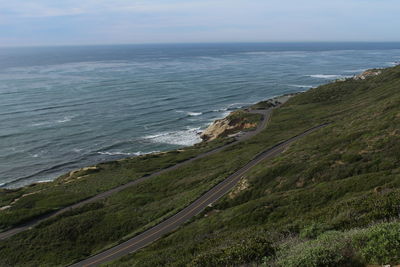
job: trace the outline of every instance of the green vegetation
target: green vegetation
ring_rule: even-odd
[[[264,100],[266,101],[261,101],[251,106],[252,109],[258,109],[258,110],[262,109],[266,109],[271,108],[276,106],[276,102],[274,102],[270,100]]]
[[[112,266],[211,266],[249,264],[284,266],[352,266],[367,264],[400,263],[399,213],[400,197],[400,128],[400,67],[383,70],[381,75],[363,80],[349,80],[325,85],[294,97],[282,107],[274,111],[271,121],[263,132],[247,141],[231,146],[218,153],[195,161],[120,192],[104,200],[91,204],[44,222],[36,228],[0,242],[0,265],[50,266],[65,265],[113,245],[144,230],[175,213],[214,185],[245,164],[258,153],[275,144],[316,125],[330,121],[335,123],[295,142],[281,155],[258,165],[242,178],[249,185],[239,190],[235,190],[179,229],[144,249],[108,264]],[[116,166],[107,177],[116,177],[120,167]],[[6,193],[2,201],[7,202],[12,200]],[[106,178],[96,177],[97,183],[103,183]],[[49,201],[43,195],[38,201]],[[149,158],[147,167],[153,164]],[[75,179],[71,184],[80,182]]]
[[[250,113],[243,110],[236,110],[238,111],[231,112],[226,118],[229,122],[230,120],[230,124],[234,125],[240,123],[258,124],[262,118],[262,115],[260,114]]]
[[[180,150],[171,151],[166,153],[162,153],[146,155],[98,164],[93,168],[86,170],[81,170],[63,175],[53,182],[35,184],[21,188],[12,190],[0,189],[0,207],[10,205],[13,207],[0,212],[0,229],[6,229],[24,222],[41,215],[60,209],[128,182],[174,165],[178,163],[194,157],[204,152],[209,151],[232,141],[231,139],[223,139],[207,143],[203,143]]]
[[[243,110],[236,110],[238,111],[231,112],[226,118],[227,122],[228,120],[230,126],[235,126],[233,129],[225,131],[224,134],[220,135],[219,138],[228,136],[228,135],[237,133],[241,131],[251,131],[257,128],[263,117],[261,114],[251,113],[248,112]]]
[[[344,232],[338,231],[329,231],[317,237],[313,240],[303,240],[296,238],[289,239],[283,244],[277,247],[275,257],[265,258],[264,265],[268,266],[273,264],[281,266],[364,266],[367,264],[397,264],[400,260],[400,222],[393,222],[391,223],[383,223],[362,229],[356,229]]]

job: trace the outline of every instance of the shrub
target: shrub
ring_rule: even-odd
[[[326,226],[322,224],[314,223],[312,224],[307,226],[303,228],[300,232],[300,237],[303,238],[315,238],[319,236],[321,234],[326,231]]]
[[[278,266],[293,267],[307,266],[308,267],[331,266],[362,266],[361,262],[357,260],[357,259],[349,241],[341,232],[332,231],[324,234],[315,240],[304,242],[294,246],[282,250],[277,260]]]
[[[237,265],[245,263],[249,263],[254,262],[260,263],[263,258],[266,257],[271,256],[275,254],[275,250],[271,242],[263,238],[252,238],[246,240],[239,244],[234,245],[226,248],[216,250],[209,253],[200,255],[195,258],[190,265],[193,266],[218,266]]]
[[[372,264],[400,264],[400,223],[385,223],[383,224],[375,225],[361,232],[355,236],[355,242],[360,252],[360,253],[367,263]]]

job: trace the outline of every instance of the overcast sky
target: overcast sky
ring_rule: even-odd
[[[281,41],[400,41],[400,0],[335,0],[331,1],[317,0],[0,0],[0,46],[95,44],[155,43],[214,42],[258,42]]]

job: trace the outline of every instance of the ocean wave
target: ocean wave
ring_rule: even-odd
[[[223,112],[228,110],[228,108],[220,108],[222,109],[216,109],[212,111],[214,112]]]
[[[355,69],[353,70],[345,70],[342,72],[349,73],[361,73],[367,70],[368,69]]]
[[[3,115],[11,115],[25,113],[31,113],[39,111],[44,111],[56,109],[73,107],[82,106],[95,103],[99,103],[99,101],[88,101],[86,102],[78,103],[67,105],[53,106],[40,108],[32,109],[19,110],[15,111],[0,113],[1,117]],[[104,102],[109,101],[108,99],[106,100],[104,100]]]
[[[202,112],[188,112],[186,113],[190,116],[199,116],[203,114]]]
[[[64,118],[56,121],[58,123],[63,123],[71,121],[74,117],[75,116],[65,116]]]
[[[51,166],[51,167],[43,169],[29,175],[24,176],[20,177],[8,182],[4,183],[3,183],[2,187],[10,188],[14,188],[25,185],[31,179],[40,175],[44,175],[58,171],[63,171],[67,172],[68,171],[64,169],[68,166],[72,166],[75,164],[79,163],[82,159],[77,159],[77,160],[66,162]]]
[[[231,114],[231,111],[225,111],[223,112],[219,115],[220,116],[214,117],[212,118],[207,121],[204,125],[206,127],[211,126],[209,125],[213,123],[217,120],[219,120],[225,118],[230,114]]]
[[[46,183],[54,181],[50,179],[45,179],[47,180],[39,180],[34,183]]]
[[[144,139],[148,140],[155,143],[159,143],[175,145],[188,146],[201,142],[201,138],[199,136],[200,131],[200,127],[196,127],[198,128],[192,128],[185,130],[175,131],[169,132],[165,132],[157,134],[145,136]]]
[[[116,156],[138,156],[150,154],[157,153],[161,152],[160,151],[142,152],[141,151],[135,152],[121,152],[117,151],[113,152],[107,151],[101,151],[96,153],[103,155]]]
[[[194,112],[186,111],[176,110],[177,113],[184,113],[188,115],[189,116],[199,116],[203,114],[202,112]]]
[[[36,127],[37,126],[41,126],[50,124],[50,122],[37,122],[39,123],[34,123],[30,125]]]
[[[44,121],[30,124],[34,127],[43,126],[48,126],[57,124],[62,123],[70,122],[75,116],[65,116],[61,119],[60,119],[53,121]]]
[[[288,86],[299,88],[311,88],[315,86],[309,85],[303,85],[289,84]]]
[[[339,75],[332,75],[320,74],[317,74],[313,75],[306,75],[309,77],[321,79],[337,79],[344,78],[347,76]]]
[[[128,156],[137,156],[142,155],[142,152],[132,152],[134,153],[126,152],[118,152],[120,151],[113,152],[105,151],[101,151],[96,153],[103,155],[115,156],[119,155]]]
[[[72,73],[85,72],[106,70],[111,71],[115,71],[129,67],[133,67],[133,64],[125,61],[114,60],[116,61],[86,61],[70,63],[53,64],[43,65],[44,66],[39,65],[23,67],[13,67],[8,69],[9,71],[16,72],[25,72],[42,74],[53,73],[64,73],[68,74]]]
[[[248,102],[241,102],[237,103],[233,103],[228,105],[227,110],[234,110],[244,108],[249,106],[253,104],[254,103]]]
[[[220,118],[224,118],[228,116],[231,112],[230,111],[226,111],[224,112],[223,112]]]
[[[387,65],[390,66],[395,66],[400,65],[400,62],[387,62]]]

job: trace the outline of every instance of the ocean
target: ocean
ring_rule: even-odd
[[[225,116],[231,111],[274,96],[302,91],[339,78],[350,77],[370,68],[394,66],[400,59],[400,43],[255,43],[251,44],[187,44],[88,46],[17,48],[0,48],[0,186],[14,188],[35,182],[51,180],[68,171],[100,162],[159,151],[164,151],[192,145],[201,141],[198,134],[214,120]]]

